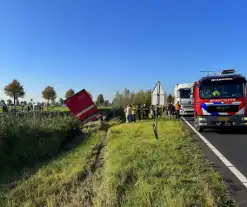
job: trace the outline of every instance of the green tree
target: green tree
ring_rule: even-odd
[[[70,89],[66,92],[65,97],[67,99],[74,95],[75,93],[73,89]]]
[[[145,90],[147,91],[141,90],[135,93],[132,92],[128,89],[126,89],[122,92],[124,93],[116,92],[116,93],[113,99],[113,105],[116,107],[124,107],[128,104],[146,104],[146,106],[150,106],[151,104],[151,90]]]
[[[10,99],[8,99],[7,102],[8,105],[11,105],[12,104],[12,100]]]
[[[16,104],[14,105],[19,106],[20,104],[20,103],[18,99],[16,99]]]
[[[132,92],[130,92],[130,90],[126,88],[125,88],[122,95],[123,95],[123,101],[122,99],[123,103],[123,106],[126,106],[128,104],[132,104],[134,99],[135,94]]]
[[[59,100],[60,105],[63,105],[64,103],[64,101],[61,97]]]
[[[104,105],[107,106],[109,105],[109,100],[104,100]]]
[[[0,102],[1,104],[5,104],[5,101],[2,99]]]
[[[174,100],[174,98],[170,93],[167,97],[167,101],[168,103],[172,102],[173,104]]]
[[[99,94],[97,98],[96,103],[98,105],[103,105],[104,103],[104,99],[103,94]]]
[[[15,79],[12,82],[5,86],[4,91],[6,95],[12,98],[13,98],[14,104],[15,105],[17,99],[20,98],[24,97],[25,94],[23,86],[20,83],[20,82]]]
[[[56,92],[54,88],[55,87],[47,86],[42,92],[43,98],[47,100],[48,101],[48,105],[50,100],[54,101],[56,97]]]
[[[113,105],[118,108],[123,107],[123,95],[119,92],[117,91],[113,99]]]

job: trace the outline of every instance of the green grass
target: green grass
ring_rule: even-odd
[[[94,123],[89,123],[82,128],[83,132],[86,133],[84,141],[80,141],[81,137],[75,140],[66,147],[72,149],[59,157],[46,164],[41,166],[41,168],[36,171],[36,173],[25,178],[17,183],[16,187],[12,188],[7,185],[0,187],[0,206],[11,207],[21,207],[47,206],[52,207],[57,205],[60,206],[68,206],[69,204],[73,206],[82,201],[81,196],[74,200],[74,195],[77,190],[85,187],[83,181],[85,178],[85,174],[90,171],[90,167],[96,158],[95,150],[97,150],[102,138],[106,136],[105,130],[101,131],[99,129],[100,126],[98,122],[92,122]],[[115,119],[109,122],[108,127],[114,126],[120,123],[121,120]],[[26,169],[28,175],[28,170],[32,171],[32,169]],[[81,191],[80,194],[84,194]]]
[[[132,124],[120,124],[120,120],[117,119],[110,122],[110,128],[105,138],[105,131],[98,131],[93,133],[84,141],[71,151],[43,166],[34,174],[28,178],[21,180],[15,188],[2,187],[0,195],[0,206],[12,207],[19,206],[31,207],[46,206],[50,207],[57,206],[81,206],[88,207],[92,206],[103,207],[113,207],[118,206],[131,207],[136,206],[159,207],[163,206],[174,207],[181,207],[194,205],[205,206],[233,206],[231,200],[228,200],[226,188],[219,173],[215,172],[210,165],[205,159],[188,132],[184,128],[180,122],[163,120],[159,122],[158,128],[159,132],[159,139],[155,140],[152,128],[152,122],[148,121]],[[98,128],[96,123],[89,123],[83,130],[90,131]],[[100,142],[105,147],[98,153]],[[94,163],[99,163],[98,167],[92,167]]]
[[[97,132],[89,138],[84,141],[73,150],[65,154],[61,157],[40,168],[34,175],[27,179],[19,182],[17,187],[13,189],[5,189],[4,197],[0,198],[0,206],[11,207],[32,206],[47,206],[52,207],[59,203],[59,206],[66,206],[67,199],[69,199],[68,188],[73,189],[78,181],[82,177],[84,172],[84,168],[87,163],[87,157],[90,155],[93,148],[100,140],[102,132]],[[4,192],[4,189],[1,190]]]
[[[0,178],[0,182],[7,179],[7,177],[12,177],[19,174],[19,173],[24,167],[33,166],[40,160],[44,160],[52,156],[60,150],[60,145],[68,139],[70,135],[69,130],[73,127],[78,126],[78,121],[72,117],[68,117],[64,118],[60,117],[61,118],[49,118],[42,121],[37,120],[37,122],[33,124],[33,120],[20,120],[16,119],[0,120]]]
[[[68,107],[64,106],[46,106],[44,109],[44,111],[69,111]],[[111,107],[98,107],[101,112],[109,112],[111,109]]]
[[[151,122],[147,122],[134,124],[125,124],[113,127],[109,130],[108,137],[108,143],[105,150],[104,159],[104,166],[102,182],[94,199],[95,206],[107,206],[112,207],[117,205],[126,207],[141,206],[162,206],[179,207],[195,205],[204,206],[231,206],[231,202],[226,198],[226,189],[220,175],[212,169],[207,161],[203,157],[202,153],[192,141],[188,132],[184,128],[180,122],[163,120],[159,122],[158,128],[159,134],[159,140],[155,139],[152,129]]]
[[[69,111],[68,107],[64,106],[46,106],[45,108],[44,106],[44,111]]]

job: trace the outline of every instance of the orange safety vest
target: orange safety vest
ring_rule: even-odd
[[[176,111],[177,110],[180,110],[180,104],[177,103],[175,106]]]

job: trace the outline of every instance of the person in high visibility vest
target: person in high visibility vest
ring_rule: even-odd
[[[211,94],[214,96],[220,96],[220,94],[219,90],[215,89],[215,91]]]
[[[137,106],[133,105],[132,110],[132,121],[135,122],[136,122],[136,107]]]
[[[175,106],[176,114],[176,119],[179,119],[180,114],[180,110],[181,106],[179,102],[178,100]]]

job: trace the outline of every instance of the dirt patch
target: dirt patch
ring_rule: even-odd
[[[92,150],[91,154],[87,158],[87,162],[86,167],[82,170],[81,174],[77,176],[76,180],[71,184],[68,184],[64,189],[64,194],[67,195],[63,197],[63,201],[58,201],[59,204],[63,203],[65,205],[63,206],[74,207],[90,207],[94,206],[93,199],[96,194],[94,187],[95,181],[100,182],[101,176],[101,175],[100,171],[103,166],[103,152],[102,152],[105,146],[106,142],[107,134],[106,132],[102,132],[102,137],[100,143],[96,145],[95,146]]]

